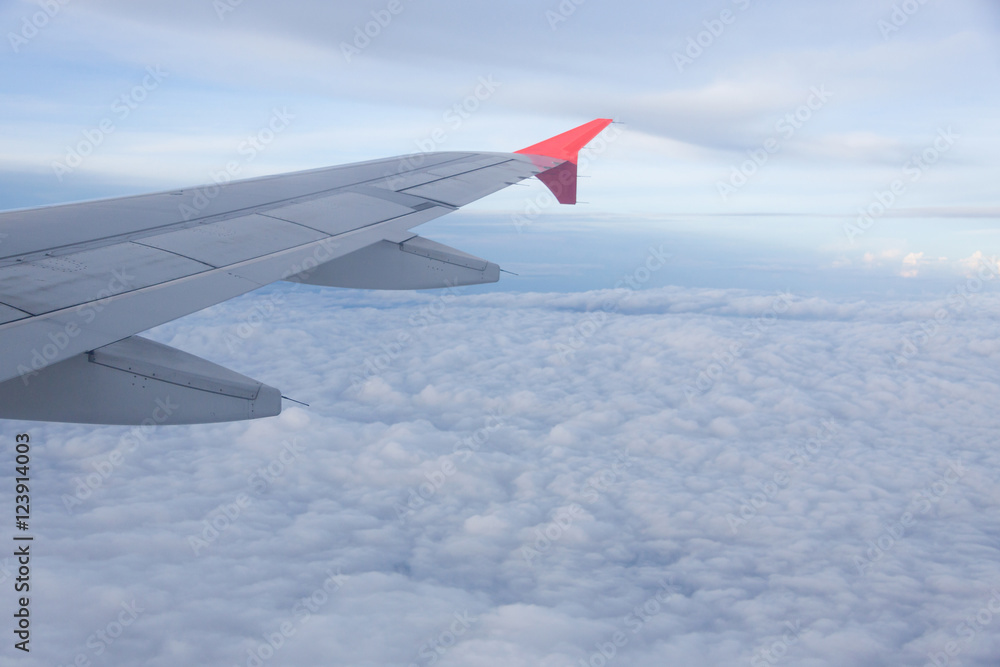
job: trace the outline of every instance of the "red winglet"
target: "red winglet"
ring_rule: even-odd
[[[578,158],[578,153],[584,147],[613,121],[609,119],[598,119],[585,124],[574,129],[524,149],[516,151],[515,153],[539,155],[567,161],[577,164]]]
[[[577,200],[577,167],[579,151],[609,125],[614,121],[607,119],[598,119],[524,149],[515,152],[520,154],[537,155],[566,161],[558,166],[537,175],[540,180],[547,185],[561,204],[575,204]]]

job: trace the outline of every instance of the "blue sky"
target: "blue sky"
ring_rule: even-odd
[[[546,230],[587,235],[569,258],[540,257],[531,263],[607,267],[599,277],[579,269],[577,288],[595,288],[628,262],[625,236],[697,247],[703,261],[736,264],[757,285],[778,286],[754,267],[785,265],[822,272],[827,289],[876,281],[880,289],[920,293],[913,280],[959,276],[963,258],[996,252],[998,207],[992,165],[998,146],[997,95],[998,11],[993,3],[970,0],[901,6],[894,2],[798,3],[718,2],[704,7],[655,3],[510,3],[495,8],[400,2],[394,15],[385,3],[270,5],[228,1],[154,4],[119,2],[55,3],[49,18],[30,2],[6,2],[0,16],[8,31],[4,60],[0,206],[13,208],[203,183],[233,158],[252,176],[434,149],[514,150],[594,117],[615,117],[622,133],[594,156],[582,187],[584,206],[549,210],[525,233],[542,246]],[[461,227],[472,249],[504,243],[473,223],[479,215],[510,216],[543,190],[512,187],[434,226],[447,233]],[[265,126],[277,108],[295,116],[287,128],[260,151],[240,152],[245,140]],[[536,270],[535,289],[573,289],[573,283]],[[521,246],[511,245],[489,259],[526,268]],[[844,231],[874,204],[879,213],[862,235]],[[82,141],[91,153],[68,171],[58,168]],[[882,214],[877,204],[896,180],[903,186]],[[445,142],[426,143],[435,129],[444,130]],[[471,100],[470,113],[448,111]],[[113,133],[100,132],[101,121],[110,121]],[[376,36],[367,41],[357,35],[366,28]],[[933,148],[942,131],[952,139]],[[926,151],[932,163],[912,161]],[[519,281],[496,289],[524,289]]]
[[[498,284],[445,292],[367,292],[278,284],[156,328],[147,336],[271,384],[309,404],[254,423],[148,428],[0,422],[3,447],[27,431],[33,443],[33,653],[26,657],[0,646],[2,664],[289,665],[535,667],[694,665],[996,665],[1000,655],[1000,559],[996,397],[1000,392],[998,196],[1000,7],[984,0],[730,1],[703,3],[585,0],[492,3],[185,0],[162,4],[115,0],[7,1],[0,3],[0,209],[24,207],[203,184],[232,161],[248,177],[412,153],[442,130],[441,150],[511,151],[601,116],[620,120],[585,154],[579,207],[544,206],[541,183],[511,188],[420,228],[420,234],[497,262],[510,271]],[[0,556],[0,611],[13,614],[12,561]],[[289,121],[272,137],[260,134],[276,116]]]

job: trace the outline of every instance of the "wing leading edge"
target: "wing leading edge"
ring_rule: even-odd
[[[498,266],[416,235],[411,229],[531,176],[538,176],[563,203],[575,203],[577,153],[612,121],[600,119],[515,153],[429,153],[148,195],[0,213],[0,418],[109,424],[200,423],[249,419],[280,414],[280,391],[188,354],[141,338],[135,334],[280,280],[369,289],[422,289],[498,281]]]

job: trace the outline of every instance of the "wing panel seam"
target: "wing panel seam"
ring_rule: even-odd
[[[495,164],[468,170],[467,171],[440,178],[417,185],[402,189],[398,192],[406,192],[409,190],[427,186],[432,184],[484,170],[505,165],[516,160],[510,159]],[[413,195],[417,196],[434,201],[422,195]],[[452,204],[448,206],[455,208]]]
[[[208,267],[211,269],[223,268],[209,263],[183,254],[178,252],[146,244],[139,241],[130,241],[129,243],[140,246],[145,247],[149,249],[166,253],[183,258]],[[189,274],[193,276],[198,274]]]

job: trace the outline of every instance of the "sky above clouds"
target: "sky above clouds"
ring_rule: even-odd
[[[483,3],[182,0],[171,3],[14,0],[0,4],[0,210],[204,184],[234,159],[248,177],[429,150],[513,151],[600,116],[619,120],[585,154],[579,207],[540,207],[542,184],[511,188],[420,228],[421,235],[495,261],[509,271],[498,284],[438,293],[373,293],[276,285],[159,328],[149,336],[271,384],[312,407],[287,407],[282,417],[252,423],[155,429],[1,423],[0,438],[30,431],[34,443],[35,649],[28,659],[0,646],[0,661],[28,665],[433,665],[718,664],[995,665],[1000,654],[1000,576],[995,407],[1000,377],[997,180],[1000,7],[985,0],[676,3],[580,1]],[[294,117],[286,128],[256,148],[249,143],[277,112]],[[12,605],[10,560],[0,559],[0,606]]]
[[[650,224],[664,240],[688,235],[758,242],[755,252],[788,262],[809,254],[810,269],[836,269],[847,281],[876,277],[882,290],[913,290],[892,278],[960,271],[960,261],[997,243],[994,156],[1000,148],[996,121],[999,9],[985,0],[896,4],[892,1],[827,3],[723,1],[707,6],[678,3],[517,2],[488,7],[438,2],[389,2],[281,4],[230,0],[185,0],[168,4],[113,1],[54,2],[51,18],[31,2],[8,2],[0,10],[9,48],[4,50],[0,206],[11,208],[204,183],[234,158],[246,177],[433,149],[514,150],[596,117],[615,117],[621,134],[593,156],[582,191],[589,206],[546,213],[589,222],[611,212]],[[542,192],[515,187],[463,211],[510,214]],[[275,108],[295,115],[289,127],[260,151],[244,152],[245,140],[266,125]],[[924,252],[917,274],[902,265],[906,255]],[[860,210],[875,214],[857,234]],[[567,264],[594,264],[594,251]],[[471,99],[471,112],[453,110]],[[436,129],[445,140],[429,142]]]

